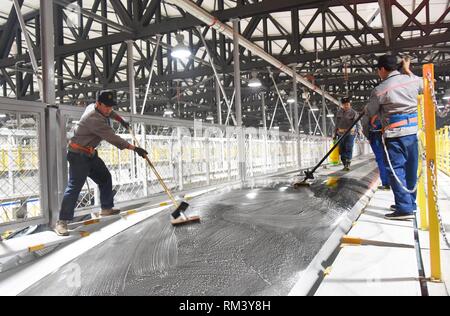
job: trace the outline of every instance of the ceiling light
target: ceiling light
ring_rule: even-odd
[[[321,110],[316,106],[315,105],[311,107],[310,110],[310,111],[314,111],[315,112]]]
[[[180,34],[177,34],[176,37],[178,44],[172,49],[171,56],[178,59],[188,59],[192,54],[191,50],[184,44],[184,35]]]
[[[291,104],[295,103],[295,96],[293,92],[290,93],[292,94],[290,94],[288,99],[287,102]]]
[[[255,71],[253,72],[252,73],[252,77],[249,81],[248,86],[252,88],[258,88],[262,86],[262,84],[260,80],[259,80],[257,76],[257,72]]]
[[[206,119],[208,121],[212,121],[213,122],[214,121],[214,117],[210,114],[209,114]]]
[[[332,113],[330,111],[327,115],[327,118],[333,118],[336,116]]]
[[[174,113],[173,109],[169,106],[168,105],[164,112],[164,117],[172,117],[172,116]]]
[[[447,89],[445,92],[445,93],[442,99],[445,100],[450,100],[450,89]]]

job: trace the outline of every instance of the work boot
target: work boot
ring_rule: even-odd
[[[59,236],[69,236],[68,226],[68,222],[67,221],[59,220],[56,224],[54,229],[55,233]]]
[[[116,215],[120,214],[121,211],[116,209],[105,209],[103,210],[98,214],[102,217],[104,217]]]
[[[411,220],[415,218],[414,213],[402,213],[395,211],[395,212],[385,215],[385,219],[392,220]]]
[[[344,166],[343,171],[350,171],[350,163],[345,163]]]
[[[392,188],[388,185],[382,185],[378,187],[378,190],[383,191],[390,191],[391,189]]]

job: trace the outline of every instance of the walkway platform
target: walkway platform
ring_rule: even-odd
[[[413,221],[390,221],[384,219],[384,215],[388,213],[390,205],[394,204],[392,192],[377,191],[369,204],[347,236],[386,243],[378,243],[382,246],[369,245],[357,246],[343,244],[337,257],[332,264],[315,295],[321,296],[422,296],[420,284],[416,252],[414,246],[414,232]],[[450,250],[441,237],[441,249],[443,276],[443,283],[426,282],[431,296],[448,296],[450,288]],[[443,174],[439,174],[439,203],[441,208],[443,220],[447,230],[450,226],[450,178]],[[427,279],[430,278],[429,232],[425,231],[419,231],[423,260]]]

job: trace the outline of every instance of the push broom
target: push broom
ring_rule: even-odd
[[[176,208],[176,209],[171,215],[172,217],[171,224],[175,226],[189,223],[194,222],[200,222],[200,216],[195,216],[189,217],[185,215],[185,211],[189,208],[190,205],[184,201],[180,203],[176,200],[174,196],[163,180],[156,168],[147,155],[144,158],[155,175],[158,181]],[[133,131],[130,126],[129,131],[132,136],[135,143],[138,147],[140,147],[139,143]]]

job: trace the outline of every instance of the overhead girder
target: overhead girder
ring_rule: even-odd
[[[366,61],[374,60],[375,54],[385,53],[389,49],[395,54],[409,49],[417,54],[417,63],[431,61],[439,64],[449,59],[445,52],[431,54],[425,47],[423,53],[416,50],[423,46],[449,43],[450,23],[447,18],[450,8],[435,22],[422,25],[416,21],[421,9],[429,6],[425,0],[412,12],[406,12],[398,1],[392,0],[391,4],[405,14],[407,20],[401,25],[379,28],[374,28],[357,13],[355,1],[339,0],[306,1],[290,0],[263,0],[255,3],[239,2],[235,8],[223,10],[222,1],[218,1],[218,10],[212,13],[222,21],[227,21],[232,18],[252,18],[242,34],[268,51],[272,53],[277,42],[282,41],[281,54],[274,56],[285,64],[299,64],[298,71],[305,75],[311,74],[319,85],[325,84],[337,95],[344,93],[342,82],[344,66],[335,61],[344,56],[350,56],[354,59],[367,54]],[[93,95],[99,84],[106,88],[126,90],[128,83],[120,78],[127,68],[123,63],[126,51],[124,44],[112,49],[113,45],[122,43],[128,39],[149,39],[157,34],[167,34],[168,44],[172,33],[186,29],[189,33],[188,43],[192,44],[197,35],[191,29],[201,23],[195,18],[181,11],[182,18],[162,18],[161,0],[129,1],[125,7],[120,0],[109,0],[110,6],[118,17],[116,21],[108,21],[109,12],[105,12],[104,0],[95,0],[92,8],[85,8],[93,13],[84,18],[82,27],[73,34],[73,40],[61,36],[63,32],[54,30],[59,40],[55,46],[58,76],[58,96]],[[167,99],[172,100],[176,94],[174,80],[180,80],[195,84],[212,75],[212,69],[199,61],[190,61],[185,66],[172,60],[166,48],[159,48],[157,64],[157,73],[154,77],[153,85],[164,85],[170,87],[160,93],[168,93]],[[15,88],[23,97],[27,93],[31,98],[34,94],[32,75],[11,72],[17,63],[29,63],[28,55],[20,52],[12,58],[8,52],[0,59],[1,79],[9,89]],[[232,73],[231,57],[233,48],[230,41],[212,29],[207,41],[218,65],[219,73]],[[369,91],[378,80],[369,68],[353,60],[349,68],[352,72],[348,77],[348,86],[355,90],[354,95],[363,98],[367,98],[367,93],[357,89],[362,86]],[[315,15],[323,17],[323,32],[311,32],[310,27],[314,20],[300,28],[296,20],[300,10],[316,8]],[[149,49],[144,53],[139,51],[140,61],[136,60],[137,88],[145,86],[148,76],[148,65]],[[193,96],[184,96],[190,102],[214,102],[215,96],[212,80],[208,91],[195,90]],[[267,67],[267,63],[251,55],[243,55],[241,69],[246,72]],[[269,14],[288,11],[291,15],[292,29],[291,35]],[[337,6],[345,8],[354,18],[355,28],[348,21],[342,22],[331,9]],[[316,47],[325,49],[317,54],[302,47],[303,39],[312,39]],[[102,23],[102,36],[95,38],[87,38],[94,23]],[[419,30],[423,36],[411,39],[405,38],[403,33]],[[35,21],[39,21],[37,12],[31,12],[24,17],[31,24]],[[269,34],[267,28],[269,23],[273,24],[280,34]],[[113,28],[117,20],[128,30],[122,31]],[[357,0],[357,4],[378,3],[378,0]],[[436,66],[437,71],[445,73],[449,66]],[[193,44],[194,52],[201,51],[201,44]],[[39,41],[36,42],[36,56],[40,59]],[[254,30],[262,26],[262,35],[255,35]],[[232,77],[226,75],[225,86],[230,85]],[[349,43],[348,36],[357,41],[359,46]],[[385,32],[390,27],[389,41],[385,41]],[[432,30],[445,29],[439,34],[431,34]],[[369,33],[376,39],[372,42],[366,38]],[[8,25],[2,25],[0,31],[5,31]],[[164,101],[154,100],[155,105]],[[215,112],[215,107],[211,106],[211,112]],[[70,69],[68,59],[74,68]],[[65,27],[59,22],[58,28]],[[276,77],[277,82],[284,79]],[[386,6],[387,12],[392,7]],[[200,52],[197,57],[204,57]],[[182,89],[187,88],[182,82]],[[316,63],[318,57],[322,62]],[[328,71],[317,71],[322,68]],[[67,77],[73,77],[71,82]]]

